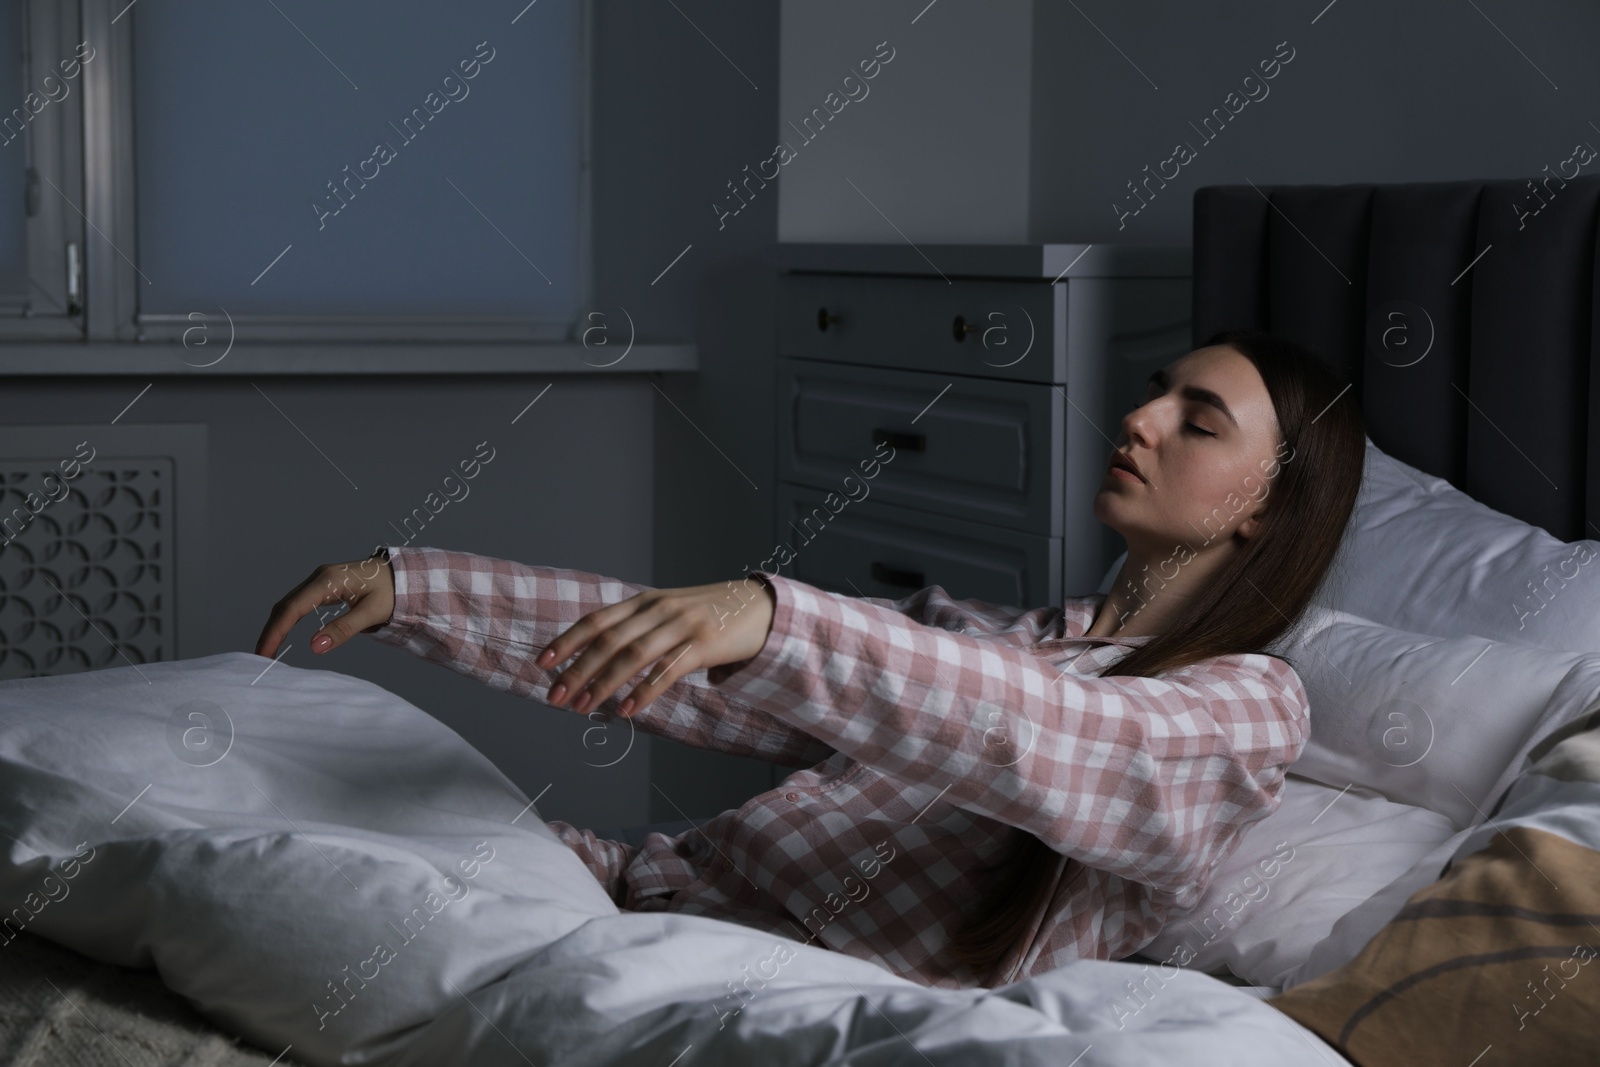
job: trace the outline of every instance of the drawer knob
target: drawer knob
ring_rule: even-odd
[[[921,452],[925,451],[925,435],[921,433],[915,433],[892,431],[876,427],[872,432],[872,441],[874,445],[881,444],[888,444],[897,451],[906,451]]]
[[[923,572],[892,567],[881,562],[875,561],[871,564],[870,573],[873,580],[886,584],[920,590],[925,585]]]
[[[841,316],[829,313],[826,307],[819,307],[817,318],[817,326],[820,332],[826,332],[830,324],[837,324],[841,322]]]
[[[963,342],[968,334],[980,330],[981,326],[977,324],[967,322],[964,316],[958,315],[954,318],[952,330],[954,338],[957,342]]]

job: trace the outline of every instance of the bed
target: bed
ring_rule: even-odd
[[[1356,1063],[1559,1061],[1600,1017],[1584,947],[1600,944],[1594,857],[1600,856],[1600,594],[1588,564],[1600,546],[1600,441],[1594,284],[1600,179],[1550,183],[1534,215],[1524,182],[1200,189],[1195,196],[1194,340],[1229,325],[1273,329],[1326,352],[1349,378],[1369,424],[1367,470],[1353,526],[1316,610],[1280,643],[1312,695],[1313,736],[1274,814],[1251,827],[1201,903],[1128,961],[1087,960],[993,989],[928,989],[869,963],[699,915],[621,912],[510,781],[443,724],[377,686],[334,672],[301,670],[240,653],[0,683],[0,902],[26,902],[0,919],[0,1056],[22,1063],[927,1064]],[[679,825],[599,830],[632,840]]]

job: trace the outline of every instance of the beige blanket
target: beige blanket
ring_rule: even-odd
[[[1536,1064],[1540,1067],[1600,1064],[1600,893],[1600,733],[1591,721],[1535,750],[1534,760],[1491,822],[1487,846],[1457,859],[1438,881],[1412,895],[1406,906],[1348,965],[1271,998],[1268,1002],[1312,1030],[1360,1067],[1456,1067]],[[1562,832],[1519,823],[1545,822]]]

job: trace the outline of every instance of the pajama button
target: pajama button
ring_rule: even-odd
[[[786,799],[790,801],[796,801],[800,799],[800,794],[793,792],[788,792],[786,795]]]

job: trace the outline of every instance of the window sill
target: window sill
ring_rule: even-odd
[[[0,376],[122,375],[225,376],[342,375],[617,374],[698,371],[697,347],[691,343],[635,343],[629,349],[615,343],[589,347],[579,343],[429,343],[357,342],[238,343],[220,353],[218,344],[193,345],[127,342],[0,342]]]

